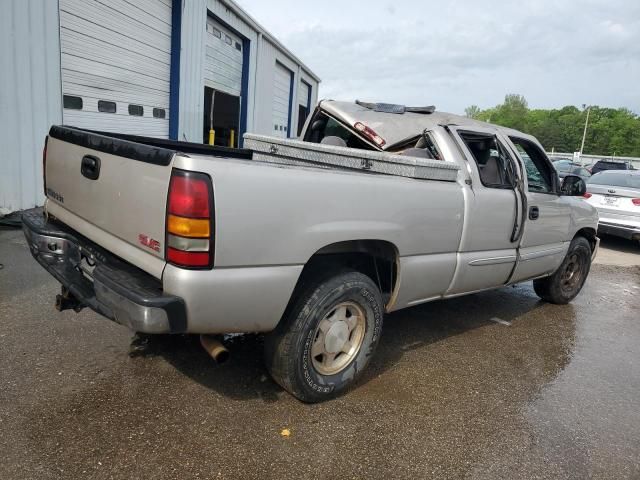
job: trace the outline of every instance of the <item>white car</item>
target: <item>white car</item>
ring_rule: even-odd
[[[608,170],[593,175],[587,182],[587,192],[584,196],[587,202],[594,206],[598,210],[599,216],[598,232],[622,237],[633,240],[640,240],[640,171],[628,170]]]

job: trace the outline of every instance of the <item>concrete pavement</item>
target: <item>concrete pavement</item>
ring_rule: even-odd
[[[216,367],[191,337],[159,337],[148,345],[142,356],[129,357],[131,333],[89,311],[57,313],[52,304],[59,285],[31,259],[20,231],[2,230],[0,238],[0,364],[0,479],[263,478],[492,478],[527,479],[640,478],[640,267],[640,248],[627,251],[606,243],[581,295],[569,306],[554,306],[540,302],[528,284],[412,308],[386,317],[380,347],[365,377],[355,389],[339,399],[319,405],[304,405],[283,392],[268,376],[262,364],[262,339],[252,334],[234,338],[230,363]],[[289,438],[279,435],[283,427],[291,431]]]

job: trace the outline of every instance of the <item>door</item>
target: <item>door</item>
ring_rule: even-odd
[[[169,103],[171,40],[171,3],[159,0],[149,0],[145,2],[104,2],[76,0],[59,0],[62,91],[63,95],[63,121],[66,125],[97,130],[167,138],[169,129]]]
[[[298,121],[297,136],[299,137],[301,133],[310,111],[311,87],[304,80],[300,80],[298,92]]]
[[[527,210],[523,233],[519,247],[518,263],[510,282],[515,283],[554,272],[562,262],[568,248],[571,210],[566,198],[561,196],[555,170],[540,145],[533,140],[524,137],[510,136],[506,141],[520,160],[526,174],[525,183]]]
[[[273,95],[273,101],[272,114],[274,129],[272,133],[275,137],[287,138],[291,136],[290,133],[291,99],[293,82],[293,72],[288,69],[278,62],[275,65]]]
[[[205,85],[213,90],[237,97],[241,96],[243,61],[243,40],[211,18],[207,18],[205,60]]]
[[[207,18],[204,81],[204,106],[203,139],[204,143],[213,143],[220,146],[237,146],[239,134],[240,114],[240,102],[242,90],[243,54],[243,42],[241,38],[212,18]]]
[[[449,127],[448,129],[467,163],[471,183],[465,186],[465,215],[463,233],[455,277],[446,295],[454,295],[486,289],[505,284],[512,274],[517,258],[517,237],[522,210],[522,201],[514,186],[520,173],[515,160],[494,129]]]

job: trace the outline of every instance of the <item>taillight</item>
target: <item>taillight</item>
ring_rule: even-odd
[[[386,143],[386,141],[374,131],[374,130],[360,122],[356,122],[354,125],[355,129],[368,139],[374,143],[379,147],[383,147]]]
[[[171,178],[168,197],[166,227],[167,232],[166,251],[166,258],[168,262],[179,267],[194,268],[211,268],[213,259],[213,193],[211,180],[209,176],[205,174],[173,169]]]
[[[640,206],[640,198],[633,198],[632,201],[632,203],[636,206]]]
[[[588,193],[584,193],[583,196],[586,199],[588,199],[592,197],[592,194],[587,192]]]
[[[43,189],[45,197],[46,197],[47,192],[46,183],[46,160],[47,152],[48,136],[46,136],[45,139],[42,155],[42,167],[43,185]]]

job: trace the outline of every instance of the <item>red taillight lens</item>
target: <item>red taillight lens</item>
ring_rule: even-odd
[[[200,173],[190,172],[174,169],[171,176],[168,198],[166,228],[167,233],[166,246],[166,260],[179,267],[192,268],[211,268],[213,256],[212,252],[213,240],[213,191],[210,176]]]
[[[47,152],[48,136],[46,136],[45,139],[42,155],[42,167],[43,185],[43,189],[45,197],[46,197],[47,192],[46,185],[46,160]]]
[[[633,200],[632,198],[632,203],[636,206],[640,206],[640,198],[634,198]]]
[[[588,193],[584,193],[583,196],[586,199],[588,199],[592,197],[592,194],[587,192]]]
[[[209,217],[210,213],[209,208],[209,183],[205,179],[188,174],[182,175],[173,175],[171,179],[168,210],[170,214],[193,218],[202,218]]]
[[[209,266],[210,260],[209,252],[187,252],[169,247],[167,250],[167,260],[172,263],[178,266],[195,267],[205,267]]]
[[[374,143],[379,147],[383,147],[386,143],[386,141],[374,131],[374,130],[360,122],[356,122],[354,125],[355,129],[368,139]]]

